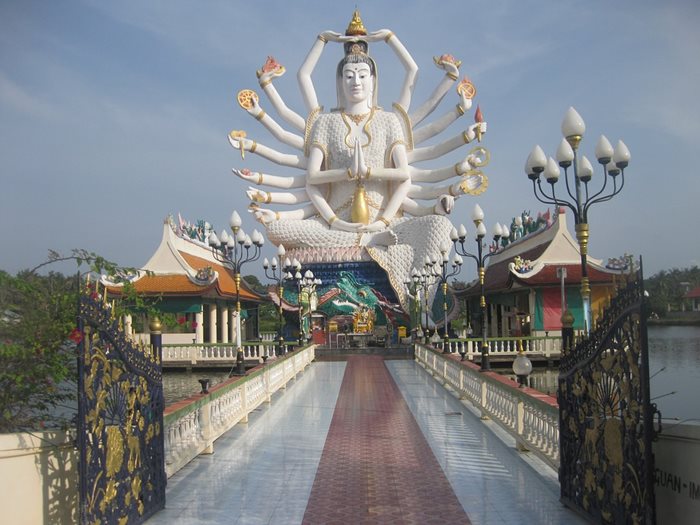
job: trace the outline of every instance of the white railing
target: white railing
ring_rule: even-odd
[[[500,356],[517,356],[521,346],[524,353],[530,357],[538,357],[548,359],[559,359],[561,352],[562,338],[558,336],[526,336],[522,337],[511,337],[487,338],[487,343],[489,347],[489,354],[495,357]],[[449,350],[454,353],[464,353],[467,359],[472,360],[476,357],[481,355],[481,348],[482,340],[479,338],[449,339]],[[442,350],[444,345],[441,341],[438,345]]]
[[[315,346],[312,345],[280,359],[268,362],[266,366],[258,367],[243,378],[233,379],[213,387],[208,394],[199,394],[185,401],[182,407],[179,402],[175,408],[166,407],[164,418],[165,462],[166,475],[170,477],[198,455],[204,453],[213,453],[213,445],[215,440],[239,422],[247,422],[248,414],[264,402],[269,402],[273,393],[283,387],[308,365],[312,362],[315,356]]]
[[[460,356],[453,354],[446,354],[418,343],[415,347],[415,360],[438,379],[454,390],[461,399],[469,399],[481,413],[482,418],[493,420],[514,437],[518,449],[532,451],[556,470],[559,466],[559,423],[558,406],[554,398],[529,388],[519,388],[517,383],[494,372],[480,372],[478,366],[468,361],[460,361]]]
[[[215,365],[219,363],[230,363],[236,361],[236,347],[234,343],[187,343],[185,344],[164,344],[162,351],[163,366],[170,366]],[[277,341],[273,338],[264,338],[260,341],[245,341],[242,346],[245,360],[257,360],[261,362],[270,358],[278,357]],[[284,345],[284,354],[290,350],[289,345]]]

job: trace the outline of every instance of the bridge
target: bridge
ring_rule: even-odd
[[[164,368],[231,366],[236,361],[236,348],[234,343],[181,343],[179,344],[164,344],[162,356]],[[489,357],[492,362],[505,361],[511,362],[522,351],[533,363],[538,362],[552,363],[559,360],[562,343],[560,336],[523,336],[519,337],[502,337],[488,338],[486,342],[489,348]],[[279,352],[274,333],[263,333],[260,341],[246,341],[242,345],[246,361],[262,361],[276,358]],[[482,342],[480,338],[451,338],[447,350],[452,353],[463,355],[466,360],[479,362]],[[433,342],[436,347],[445,350],[443,340]],[[293,348],[291,344],[285,344],[282,355]],[[338,345],[330,345],[330,350],[338,349]],[[145,335],[141,337],[145,340]]]
[[[167,490],[166,507],[147,523],[542,523],[580,523],[578,516],[560,504],[556,468],[558,464],[558,415],[555,400],[490,372],[478,372],[478,367],[454,354],[445,354],[427,346],[417,345],[414,360],[384,360],[379,356],[353,356],[344,361],[314,361],[314,345],[262,364],[242,378],[234,379],[165,409]]]

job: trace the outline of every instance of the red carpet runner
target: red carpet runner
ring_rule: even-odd
[[[381,357],[369,356],[354,356],[349,358],[329,431],[303,520],[304,524],[351,524],[388,523],[405,524],[470,524],[468,519]]]

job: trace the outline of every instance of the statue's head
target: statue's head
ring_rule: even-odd
[[[349,103],[355,103],[366,99],[368,108],[377,105],[377,67],[375,61],[368,55],[368,42],[361,40],[344,43],[345,56],[339,63],[337,69],[337,87],[338,107],[343,108]]]

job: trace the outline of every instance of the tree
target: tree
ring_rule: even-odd
[[[661,317],[666,316],[669,310],[680,310],[684,302],[684,296],[688,288],[692,289],[700,285],[700,269],[697,265],[690,268],[682,269],[675,268],[670,270],[663,270],[645,280],[645,288],[649,295],[649,304],[651,312]]]
[[[80,340],[76,325],[79,290],[78,276],[67,277],[54,271],[40,276],[38,270],[55,262],[73,260],[79,268],[88,265],[87,273],[108,274],[117,278],[126,276],[135,269],[120,267],[93,253],[82,250],[73,250],[69,256],[62,256],[51,250],[47,261],[30,270],[21,271],[14,276],[0,270],[0,432],[26,431],[47,427],[69,426],[75,413],[76,381],[76,342]],[[132,300],[130,304],[137,305],[139,300]]]

